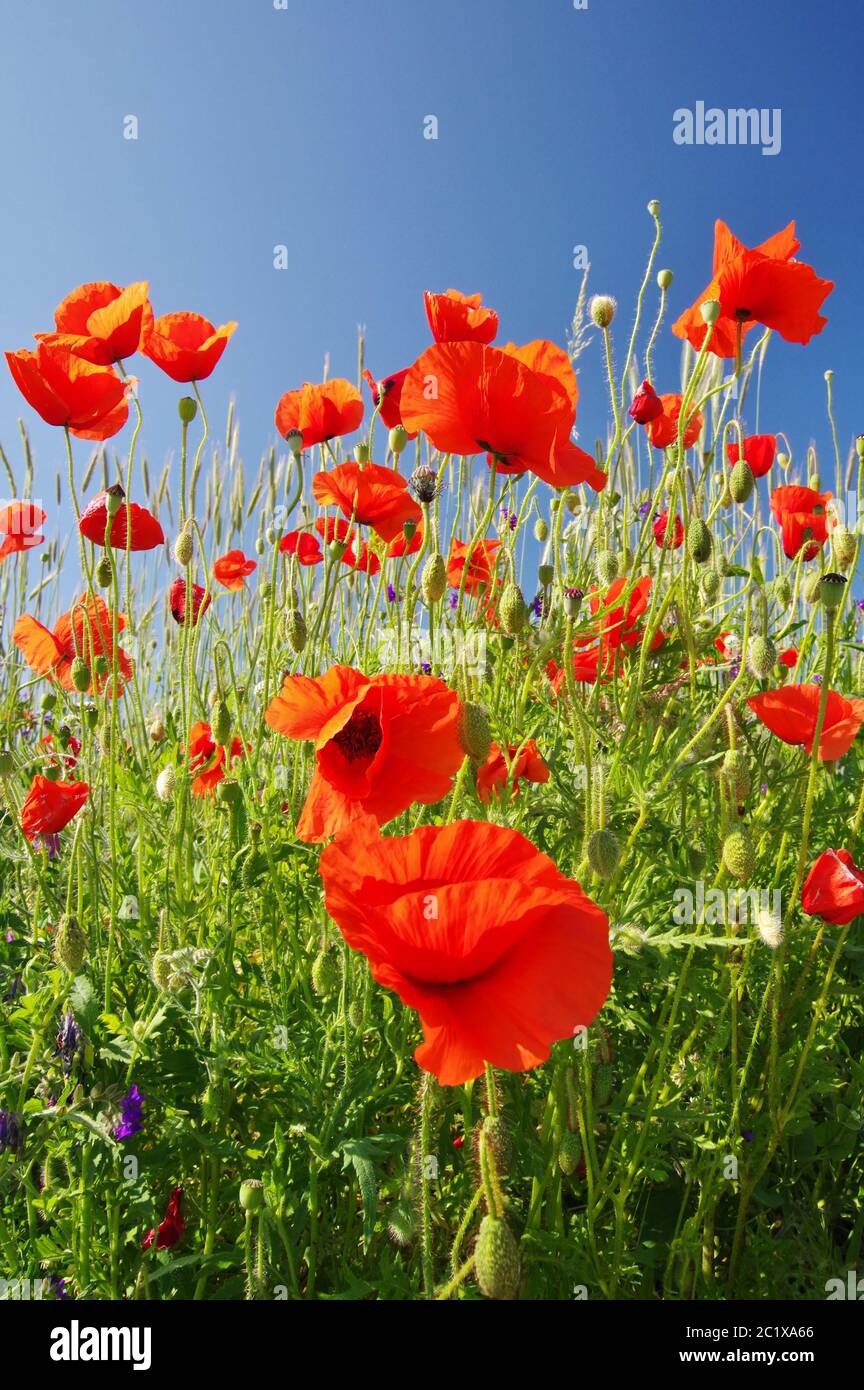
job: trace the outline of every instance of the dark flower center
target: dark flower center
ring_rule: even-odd
[[[333,740],[349,763],[359,759],[370,759],[374,757],[382,743],[383,733],[379,719],[372,711],[361,708],[355,710],[346,726],[334,736]]]

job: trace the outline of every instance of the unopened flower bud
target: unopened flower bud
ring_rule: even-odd
[[[743,883],[750,880],[755,869],[755,852],[750,834],[745,828],[739,828],[729,832],[724,841],[722,851],[723,864],[732,876]]]
[[[57,961],[73,974],[79,971],[86,955],[87,943],[85,935],[75,916],[63,916],[57,928],[54,941],[54,954]]]
[[[288,642],[294,652],[299,655],[304,649],[308,639],[307,626],[302,611],[298,608],[292,608],[286,613],[285,622],[285,631]]]
[[[427,558],[422,571],[420,587],[426,604],[430,606],[441,599],[445,593],[447,579],[445,562],[440,553],[435,553]]]
[[[518,1246],[507,1223],[500,1217],[487,1214],[482,1220],[475,1248],[475,1269],[478,1285],[486,1298],[509,1301],[515,1298],[518,1290],[520,1274],[520,1263]]]
[[[662,269],[658,272],[657,279],[658,286],[662,290],[669,290],[673,281],[673,272],[668,269]]]
[[[773,595],[780,609],[784,610],[788,607],[792,597],[792,584],[786,575],[779,575],[773,582],[772,589]]]
[[[183,568],[191,563],[193,556],[193,535],[191,523],[187,522],[176,538],[173,552],[176,563]]]
[[[539,564],[538,571],[538,579],[540,583],[544,588],[549,586],[553,582],[554,576],[554,567],[547,563]]]
[[[474,702],[466,701],[461,706],[458,730],[459,740],[465,753],[478,762],[484,762],[488,756],[491,744],[491,731],[487,712],[482,706]]]
[[[596,563],[597,574],[601,582],[607,586],[611,585],[618,576],[618,557],[615,551],[607,549],[599,553]]]
[[[750,466],[745,459],[739,459],[732,468],[729,478],[728,486],[732,499],[737,503],[742,504],[746,502],[752,494],[755,484],[755,478]]]
[[[589,302],[588,308],[590,317],[596,326],[606,330],[613,322],[618,302],[611,296],[605,295],[595,295]]]
[[[534,537],[541,544],[545,542],[548,537],[549,531],[547,522],[541,517],[537,517],[534,526]]]
[[[747,665],[753,676],[758,679],[767,679],[771,674],[777,661],[777,652],[773,642],[765,635],[753,637],[749,643],[747,655]]]
[[[521,591],[517,585],[508,583],[502,597],[499,610],[500,618],[504,632],[508,635],[513,636],[519,633],[525,625],[527,618],[527,607]]]
[[[621,858],[621,848],[617,837],[611,830],[601,829],[592,833],[586,844],[585,853],[592,871],[601,879],[608,880],[614,875]]]
[[[703,519],[695,519],[688,528],[686,539],[687,551],[694,562],[700,564],[706,563],[711,557],[712,549],[712,539],[710,531]]]
[[[85,693],[89,690],[91,683],[91,674],[90,667],[81,656],[76,656],[72,662],[70,673],[74,688],[80,693]]]
[[[98,586],[102,588],[106,588],[111,584],[112,578],[112,567],[110,559],[107,555],[103,555],[99,560],[95,569],[95,579]]]
[[[838,524],[831,534],[831,542],[834,559],[839,569],[849,569],[854,562],[857,544],[855,537],[846,525]]]
[[[573,1175],[582,1159],[582,1145],[580,1135],[568,1129],[562,1134],[558,1149],[557,1160],[559,1168],[564,1175]]]
[[[215,743],[221,747],[225,747],[228,743],[231,731],[231,717],[225,700],[219,700],[211,717],[211,733]]]
[[[176,774],[173,764],[169,764],[161,770],[156,779],[156,791],[159,799],[166,802],[172,800],[176,782]]]
[[[321,997],[325,997],[335,992],[339,982],[339,972],[333,955],[331,951],[321,950],[316,957],[311,968],[311,981],[314,992]]]

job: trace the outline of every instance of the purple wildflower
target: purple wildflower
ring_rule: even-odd
[[[387,599],[389,603],[394,603],[396,600],[396,590],[392,584],[388,583],[387,588]]]
[[[24,1142],[25,1122],[23,1116],[14,1112],[0,1109],[0,1153],[7,1151],[20,1155],[23,1150]]]
[[[34,846],[45,850],[50,861],[53,860],[59,856],[61,843],[60,836],[58,832],[38,834],[34,839]]]
[[[458,604],[458,593],[454,592],[450,597],[449,602],[449,606],[451,610],[455,610]]]
[[[70,1010],[63,1018],[60,1029],[56,1038],[56,1047],[60,1055],[62,1068],[65,1076],[71,1074],[75,1061],[83,1055],[84,1045],[84,1039],[73,1014]]]
[[[122,1111],[120,1123],[114,1128],[114,1137],[118,1140],[124,1140],[137,1134],[143,1128],[143,1106],[145,1097],[133,1083],[121,1103]]]
[[[430,662],[423,661],[420,668],[422,673],[426,675],[431,675],[432,671],[432,667]]]
[[[50,1275],[49,1280],[51,1291],[55,1299],[61,1301],[67,1301],[71,1300],[72,1296],[67,1290],[65,1277],[54,1275]]]

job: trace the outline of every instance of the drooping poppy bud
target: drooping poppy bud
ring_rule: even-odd
[[[663,403],[649,382],[645,380],[635,395],[628,411],[629,415],[637,424],[645,425],[663,414]]]

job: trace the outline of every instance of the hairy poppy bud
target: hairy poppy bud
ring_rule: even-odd
[[[751,785],[751,777],[746,756],[742,751],[735,749],[729,749],[724,756],[723,770],[737,801],[743,800],[749,793]]]
[[[211,734],[216,744],[222,747],[226,746],[230,737],[231,727],[230,714],[225,700],[218,700],[211,719]]]
[[[658,418],[663,414],[663,404],[648,380],[644,380],[640,388],[636,393],[628,410],[629,415],[637,424],[644,425]]]
[[[181,422],[188,425],[193,422],[197,414],[197,403],[195,399],[191,397],[186,396],[179,399],[178,406],[178,412]]]
[[[417,1221],[415,1210],[409,1201],[402,1199],[391,1208],[388,1227],[389,1236],[398,1247],[404,1248],[409,1245],[415,1233]]]
[[[709,529],[703,520],[697,519],[692,522],[688,528],[686,540],[687,550],[692,560],[699,564],[705,563],[710,559],[712,551],[712,537]]]
[[[512,1137],[505,1121],[499,1116],[486,1115],[482,1125],[482,1133],[492,1152],[497,1172],[501,1175],[507,1174],[512,1166],[514,1154]]]
[[[54,941],[54,958],[73,974],[78,972],[85,958],[87,945],[85,934],[74,916],[64,916],[58,926]]]
[[[745,459],[738,459],[731,471],[728,484],[732,500],[740,504],[745,503],[752,494],[755,483],[755,477],[749,465]]]
[[[673,272],[668,269],[661,269],[657,275],[657,284],[661,290],[669,290],[673,281]]]
[[[302,452],[303,444],[303,438],[302,431],[296,428],[292,428],[286,432],[285,437],[286,442],[292,454],[296,457]]]
[[[81,656],[76,656],[72,662],[70,673],[73,685],[78,693],[85,693],[89,690],[91,683],[91,673],[90,668]]]
[[[561,1137],[558,1149],[557,1160],[559,1168],[565,1175],[572,1175],[577,1169],[582,1158],[582,1145],[580,1135],[570,1130],[565,1130]]]
[[[607,586],[612,584],[618,576],[618,557],[615,551],[607,549],[599,553],[596,563],[597,574],[602,583]]]
[[[303,614],[299,608],[292,608],[286,613],[285,622],[285,631],[288,642],[294,652],[298,654],[304,650],[308,639],[307,626]]]
[[[700,307],[700,312],[704,323],[708,326],[713,326],[718,320],[721,310],[721,305],[719,301],[715,300],[705,300]]]
[[[525,625],[527,617],[527,608],[521,591],[516,584],[508,584],[502,597],[499,610],[501,622],[505,633],[512,636],[518,634]]]
[[[594,1071],[592,1086],[592,1095],[595,1106],[605,1106],[610,1100],[613,1088],[613,1081],[614,1077],[612,1065],[607,1061],[600,1061]]]
[[[487,712],[482,706],[474,702],[466,701],[461,706],[458,729],[459,741],[465,753],[478,762],[484,762],[488,756],[491,744],[491,731]]]
[[[241,1184],[239,1194],[239,1202],[242,1210],[254,1213],[260,1212],[265,1207],[265,1196],[262,1181],[255,1179],[246,1179]]]
[[[617,302],[612,296],[604,295],[595,295],[589,302],[588,308],[590,317],[596,326],[603,329],[607,328],[612,324],[617,307]]]
[[[112,578],[112,567],[111,562],[107,555],[103,555],[99,560],[95,569],[95,579],[98,586],[102,588],[106,588],[111,584]]]
[[[519,1253],[517,1243],[505,1221],[498,1216],[486,1215],[482,1220],[475,1248],[475,1269],[479,1287],[486,1297],[498,1300],[513,1300],[518,1290],[520,1271]]]
[[[549,564],[540,564],[538,568],[538,580],[543,587],[549,586],[552,582],[554,578],[554,567]]]
[[[316,956],[311,969],[311,981],[313,989],[317,995],[324,997],[333,993],[339,985],[339,972],[331,952],[323,950]]]
[[[176,782],[176,776],[173,764],[169,764],[161,770],[156,779],[156,791],[159,799],[166,802],[171,800],[173,796]]]
[[[592,871],[601,879],[608,880],[614,875],[621,858],[621,851],[618,839],[611,830],[601,829],[592,833],[586,844],[585,853]]]
[[[828,610],[836,610],[842,603],[847,579],[842,575],[834,573],[827,573],[822,575],[820,585],[820,598],[823,606]]]
[[[409,434],[401,424],[390,429],[388,442],[391,452],[398,457],[403,452],[409,441]]]
[[[534,526],[534,536],[537,541],[542,544],[547,540],[549,532],[548,524],[543,517],[537,517]]]
[[[822,576],[817,570],[807,577],[801,589],[802,598],[809,604],[814,605],[821,601],[821,586]]]
[[[835,561],[839,569],[848,569],[854,561],[857,543],[854,534],[844,525],[837,525],[832,533],[831,539],[832,549]]]
[[[777,655],[775,644],[766,636],[756,636],[749,642],[747,657],[747,665],[753,676],[759,679],[768,679],[776,663]]]
[[[444,560],[440,553],[436,553],[428,557],[424,565],[421,577],[421,589],[425,602],[430,606],[442,598],[446,588],[446,568]]]
[[[150,972],[152,980],[160,992],[167,992],[172,972],[172,960],[167,952],[158,952],[152,957]]]
[[[781,609],[786,609],[791,601],[792,593],[792,585],[788,578],[784,575],[780,575],[774,580],[772,588],[774,598]]]
[[[722,851],[723,864],[732,876],[742,882],[749,881],[755,869],[755,852],[750,834],[745,828],[739,828],[729,832],[724,841]]]
[[[191,563],[193,556],[193,537],[191,524],[187,523],[176,538],[173,552],[176,563],[183,568]]]

